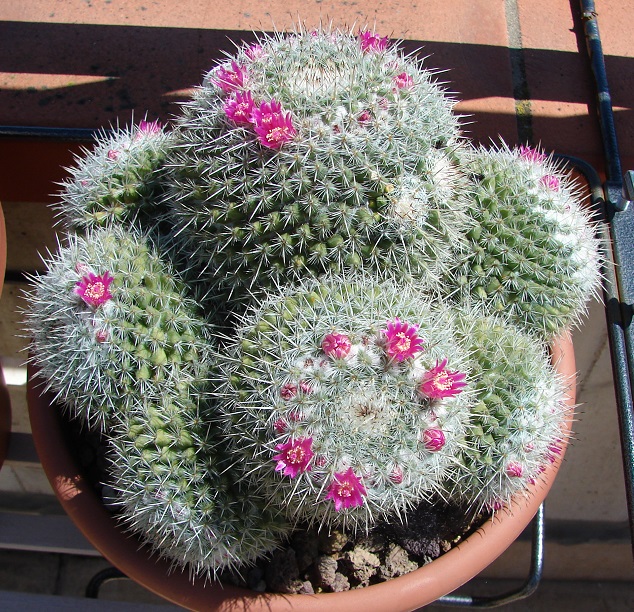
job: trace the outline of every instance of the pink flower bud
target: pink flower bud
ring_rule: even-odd
[[[347,335],[340,333],[330,333],[323,338],[321,347],[325,354],[334,359],[343,359],[349,354],[352,345],[350,339]]]
[[[433,452],[438,452],[443,448],[446,442],[445,434],[441,429],[435,428],[429,428],[422,433],[422,440],[423,444],[428,451]]]
[[[523,473],[523,469],[522,465],[517,462],[512,461],[507,464],[506,469],[506,474],[512,478],[521,477]]]

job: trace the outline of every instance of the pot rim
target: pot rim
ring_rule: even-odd
[[[333,612],[342,612],[354,609],[366,612],[407,612],[428,604],[461,586],[482,571],[508,548],[531,521],[550,489],[564,456],[574,414],[576,369],[571,336],[568,331],[551,343],[552,363],[568,383],[565,402],[569,412],[565,425],[563,449],[556,461],[548,466],[526,499],[516,502],[513,508],[500,511],[460,544],[430,563],[402,576],[360,589],[334,593],[292,595],[260,593],[237,587],[221,585],[201,579],[192,584],[188,572],[173,568],[168,560],[160,558],[108,513],[99,497],[80,472],[64,441],[59,412],[50,409],[55,405],[52,394],[41,394],[42,383],[34,377],[38,369],[30,363],[27,387],[27,400],[34,443],[46,474],[62,507],[90,543],[113,565],[134,581],[168,601],[192,610],[215,610],[226,612],[231,610],[266,611],[290,610],[319,611],[326,607]]]

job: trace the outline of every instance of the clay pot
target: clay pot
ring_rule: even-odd
[[[549,491],[563,457],[564,449],[556,462],[548,466],[529,499],[516,504],[510,511],[501,511],[461,544],[431,563],[403,576],[365,588],[343,592],[312,595],[263,594],[235,587],[205,584],[202,579],[192,584],[187,573],[170,569],[169,562],[158,559],[132,535],[128,534],[105,509],[100,499],[79,471],[63,441],[63,433],[59,413],[49,396],[41,396],[30,371],[27,395],[34,442],[46,473],[65,511],[90,542],[116,567],[129,577],[149,590],[178,605],[197,611],[224,611],[275,612],[287,610],[345,612],[360,610],[367,612],[403,612],[417,609],[456,589],[478,574],[506,550],[528,525]],[[571,337],[567,334],[554,343],[552,350],[553,363],[570,382],[567,404],[571,408],[567,428],[572,422],[575,398],[575,362]]]

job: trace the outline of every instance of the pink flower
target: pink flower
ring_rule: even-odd
[[[312,445],[312,437],[308,437],[290,441],[284,444],[280,444],[276,445],[276,450],[281,451],[272,459],[278,462],[274,471],[282,471],[283,475],[293,478],[302,472],[310,470],[309,462],[313,456]]]
[[[334,502],[336,511],[340,511],[343,508],[350,508],[360,506],[364,503],[363,496],[367,495],[366,490],[360,479],[354,473],[351,467],[345,472],[335,474],[333,482],[328,486],[328,493],[325,498],[326,500],[330,499]]]
[[[299,384],[299,388],[301,392],[307,395],[313,393],[313,388],[311,384],[309,382],[305,381],[300,381]]]
[[[112,298],[109,287],[113,280],[108,271],[101,275],[97,275],[90,273],[82,278],[77,284],[75,291],[89,306],[97,307]]]
[[[325,336],[322,341],[321,347],[325,354],[334,359],[341,359],[346,357],[350,352],[352,345],[350,339],[347,335],[340,333],[330,333]]]
[[[403,477],[404,477],[402,468],[400,466],[396,465],[393,469],[389,477],[392,482],[396,484],[401,484],[403,481]]]
[[[99,343],[103,343],[107,341],[109,336],[108,331],[104,329],[100,329],[102,330],[98,330],[95,334],[95,340]]]
[[[507,464],[506,469],[506,474],[510,477],[514,478],[522,476],[523,470],[522,465],[517,462],[512,461]]]
[[[296,384],[290,383],[286,383],[281,387],[280,392],[281,397],[285,400],[289,400],[293,398],[297,394],[298,388]]]
[[[559,178],[554,175],[545,175],[540,178],[540,183],[552,191],[559,192],[560,182]]]
[[[216,85],[225,92],[232,92],[243,88],[246,80],[246,73],[243,66],[241,66],[234,61],[231,61],[231,68],[224,66],[218,67],[212,81]]]
[[[380,52],[385,50],[389,43],[388,37],[379,37],[370,31],[366,30],[358,34],[361,50],[366,53],[373,52]]]
[[[523,145],[519,147],[519,153],[522,158],[526,161],[534,163],[541,163],[545,161],[547,157],[545,154],[529,146]]]
[[[265,57],[267,54],[263,48],[260,44],[251,44],[245,49],[245,53],[246,57],[252,61],[257,59]]]
[[[138,124],[138,130],[137,137],[144,135],[154,135],[160,132],[162,127],[161,123],[157,120],[150,122],[143,120]]]
[[[254,102],[250,91],[238,92],[232,97],[225,102],[223,108],[227,117],[237,125],[249,125],[252,121],[252,114],[254,107]]]
[[[252,112],[252,122],[260,143],[269,148],[278,149],[287,142],[293,139],[296,133],[290,112],[284,113],[280,103],[273,99],[269,102],[265,102],[261,103],[259,108],[255,106]]]
[[[423,340],[417,336],[418,326],[403,322],[401,322],[397,316],[393,321],[387,321],[387,327],[383,332],[386,337],[386,351],[389,357],[399,362],[411,357],[423,349]]]
[[[288,426],[288,422],[284,419],[283,418],[279,418],[274,422],[273,426],[275,430],[278,434],[282,434],[283,433],[287,430]]]
[[[369,124],[372,120],[372,116],[370,112],[368,110],[364,110],[357,116],[357,120],[360,125],[365,125]]]
[[[393,78],[394,82],[397,89],[408,89],[412,87],[414,82],[412,77],[405,72],[403,72]]]
[[[435,428],[429,428],[423,432],[421,441],[427,450],[431,452],[438,452],[443,448],[446,442],[445,434],[441,429]]]
[[[120,156],[120,151],[112,149],[108,151],[107,156],[109,160],[116,161]]]
[[[466,376],[463,372],[453,371],[446,368],[447,363],[447,359],[443,359],[441,363],[436,362],[436,366],[424,374],[418,391],[423,395],[431,399],[440,399],[448,397],[453,397],[459,394],[466,385],[465,380]]]

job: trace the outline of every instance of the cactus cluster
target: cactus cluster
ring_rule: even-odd
[[[156,121],[151,122],[145,120],[129,128],[118,128],[100,135],[95,146],[90,150],[85,150],[77,157],[75,166],[68,168],[69,176],[61,183],[60,200],[55,206],[66,228],[73,232],[84,233],[94,228],[122,225],[148,231],[163,220],[165,209],[162,196],[165,184],[163,180],[165,158],[172,142],[172,134]]]
[[[460,448],[452,467],[448,481],[452,483],[450,497],[464,500],[480,509],[494,510],[510,506],[514,497],[527,494],[547,465],[555,461],[567,439],[564,425],[570,416],[570,410],[565,403],[568,381],[562,379],[551,366],[549,354],[541,343],[536,343],[533,336],[495,316],[484,317],[463,309],[457,312],[455,322],[460,340],[470,355],[471,383],[476,402],[471,406],[464,446]]]
[[[221,444],[211,430],[210,373],[213,362],[211,326],[202,319],[197,304],[188,298],[179,278],[142,237],[118,227],[91,230],[85,237],[74,234],[66,247],[47,263],[48,273],[37,278],[28,318],[35,357],[48,386],[67,409],[91,428],[101,431],[112,446],[111,475],[124,520],[153,543],[158,552],[190,564],[197,572],[215,573],[218,568],[237,566],[271,550],[288,528],[254,496],[220,475],[227,467]]]
[[[551,367],[545,344],[579,319],[599,283],[600,252],[593,225],[574,186],[553,160],[534,148],[472,147],[462,133],[450,99],[427,68],[375,33],[324,29],[262,36],[257,43],[243,46],[208,72],[169,130],[152,121],[102,134],[93,150],[84,152],[66,180],[57,207],[69,232],[62,247],[45,261],[47,271],[35,279],[25,319],[33,356],[46,385],[76,418],[104,435],[110,446],[110,476],[122,519],[161,555],[208,577],[250,562],[274,548],[298,523],[365,531],[380,521],[406,521],[409,509],[436,498],[493,511],[526,494],[566,441],[562,425],[569,415],[563,404],[566,384]]]

